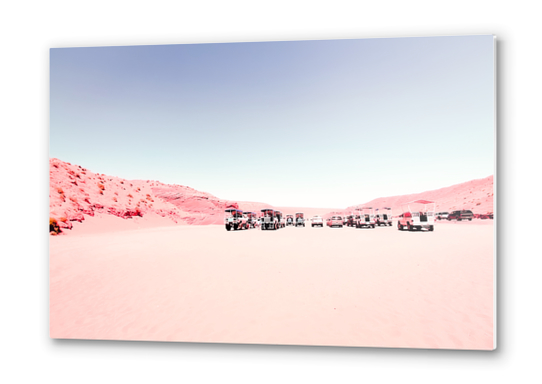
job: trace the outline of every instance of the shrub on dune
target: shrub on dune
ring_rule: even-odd
[[[50,218],[50,234],[53,235],[57,235],[62,232],[61,231],[61,230],[56,219],[54,218]]]

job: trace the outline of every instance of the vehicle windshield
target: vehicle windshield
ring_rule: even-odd
[[[262,211],[262,216],[267,217],[272,217],[274,215],[274,211],[272,210],[264,210],[266,211]]]
[[[241,217],[242,215],[242,211],[237,210],[233,209],[230,209],[225,211],[225,215],[228,217]]]

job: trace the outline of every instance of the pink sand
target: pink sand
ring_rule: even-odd
[[[493,225],[465,224],[438,224],[434,232],[402,232],[393,227],[360,230],[352,228],[287,228],[277,231],[252,230],[228,232],[221,226],[194,226],[182,225],[100,233],[73,232],[70,236],[50,237],[50,335],[55,338],[289,344],[468,349],[493,349]],[[95,217],[97,227],[103,218]]]

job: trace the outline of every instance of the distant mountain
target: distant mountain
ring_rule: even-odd
[[[475,213],[484,213],[493,212],[494,196],[494,187],[493,176],[489,176],[485,178],[473,180],[443,188],[414,194],[378,198],[365,203],[349,207],[344,210],[343,214],[351,213],[355,208],[367,206],[375,208],[389,207],[396,211],[400,210],[402,204],[421,199],[433,201],[436,203],[436,211],[450,211],[454,210],[467,209],[471,210]]]

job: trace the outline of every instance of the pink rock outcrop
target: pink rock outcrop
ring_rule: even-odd
[[[186,223],[191,224],[205,225],[212,224],[223,224],[224,210],[230,207],[239,208],[238,202],[220,199],[215,196],[208,193],[199,191],[189,187],[177,185],[169,185],[158,182],[154,182],[151,188],[154,196],[178,208],[188,214],[184,219]]]
[[[220,199],[212,195],[189,187],[178,185],[170,185],[148,180],[127,180],[117,177],[92,172],[80,166],[71,164],[54,158],[50,160],[50,217],[55,219],[61,229],[71,229],[74,221],[83,222],[86,216],[93,216],[97,213],[108,214],[127,219],[143,216],[152,213],[170,219],[176,223],[185,224],[217,224],[222,223],[224,209],[228,206],[238,207],[237,202]]]

